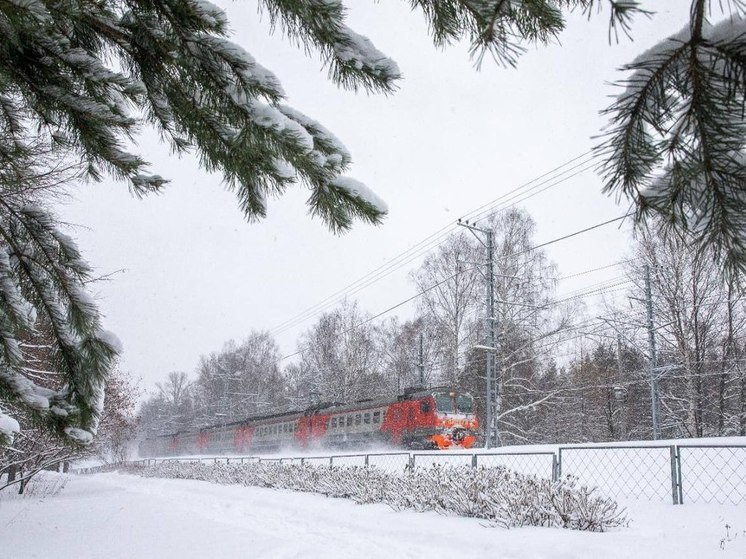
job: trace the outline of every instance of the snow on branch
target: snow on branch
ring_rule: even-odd
[[[9,446],[12,442],[15,436],[20,430],[20,426],[16,420],[9,416],[1,412],[0,413],[0,446]]]
[[[338,177],[331,183],[336,187],[344,191],[349,195],[370,206],[375,209],[378,213],[383,214],[388,213],[388,205],[364,184],[354,179],[347,177]]]
[[[368,38],[357,33],[345,25],[345,6],[340,0],[262,0],[262,5],[267,11],[273,26],[280,25],[286,34],[304,45],[308,51],[311,46],[319,50],[330,68],[330,74],[336,83],[353,90],[361,86],[368,90],[393,91],[395,82],[402,76],[395,62],[379,51]]]
[[[375,76],[379,76],[383,78],[394,79],[401,75],[397,64],[378,50],[368,38],[355,32],[351,29],[345,26],[340,29],[340,37],[332,45],[336,58],[342,63],[352,65],[358,70],[363,70]]]

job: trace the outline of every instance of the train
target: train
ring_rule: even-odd
[[[346,448],[383,445],[419,450],[452,449],[469,449],[479,441],[479,423],[474,407],[474,399],[470,394],[451,387],[411,388],[394,399],[380,400],[360,400],[349,404],[337,403],[318,404],[302,410],[251,417],[239,421],[208,426],[199,430],[148,437],[139,444],[140,457],[155,457],[200,454],[249,454],[270,453],[294,449],[303,451],[316,448]]]

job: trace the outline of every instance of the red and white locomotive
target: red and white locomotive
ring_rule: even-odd
[[[452,388],[443,387],[428,389],[410,389],[396,399],[376,401],[368,400],[347,404],[321,404],[302,411],[254,417],[228,424],[210,426],[195,432],[185,432],[147,438],[140,444],[140,455],[144,457],[208,453],[269,453],[289,448],[344,447],[384,444],[420,449],[470,448],[476,443],[479,424],[471,395]]]

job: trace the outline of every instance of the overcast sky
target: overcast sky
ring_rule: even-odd
[[[398,62],[404,77],[396,94],[388,96],[340,91],[327,78],[321,62],[276,35],[271,37],[268,18],[258,16],[254,0],[216,2],[227,10],[236,40],[281,79],[290,104],[331,129],[354,155],[349,175],[367,184],[388,203],[390,214],[381,227],[359,224],[345,236],[333,236],[320,221],[307,216],[307,191],[300,186],[270,203],[268,219],[250,225],[243,219],[233,195],[222,187],[220,177],[201,171],[194,157],[174,158],[153,132],[142,133],[139,150],[154,164],[154,171],[173,181],[164,194],[139,200],[129,195],[126,185],[112,180],[80,187],[60,213],[65,220],[80,225],[71,232],[99,274],[125,270],[93,288],[108,327],[123,341],[122,367],[149,389],[174,369],[194,373],[200,355],[219,350],[226,340],[243,338],[252,330],[272,329],[387,262],[456,219],[589,150],[605,121],[599,113],[617,90],[609,84],[621,76],[615,69],[686,24],[689,2],[678,0],[647,2],[658,11],[652,21],[639,17],[634,26],[634,42],[608,43],[607,12],[588,21],[580,15],[572,17],[559,45],[532,49],[521,58],[517,69],[504,69],[488,58],[477,72],[464,44],[439,51],[432,46],[423,18],[402,0],[381,2],[350,0],[349,25]],[[601,180],[590,170],[521,203],[537,221],[537,243],[625,214],[629,207],[601,194]],[[629,228],[610,226],[546,248],[564,276],[621,260],[629,247]],[[407,277],[416,261],[355,295],[366,311],[376,314],[417,292]],[[315,322],[313,318],[276,336],[284,354],[294,353],[298,336]],[[557,291],[565,293],[619,274],[619,268],[563,282]],[[395,311],[405,318],[413,312],[411,304]]]

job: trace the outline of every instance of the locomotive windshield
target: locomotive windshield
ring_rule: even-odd
[[[436,411],[444,413],[454,413],[454,408],[453,393],[443,392],[440,392],[433,394],[435,400],[436,406]]]
[[[455,392],[452,391],[448,392],[437,392],[433,394],[435,401],[437,411],[443,413],[472,413],[473,409],[473,397],[467,393],[458,394]]]
[[[472,413],[473,409],[473,397],[468,394],[459,394],[456,400],[457,408],[460,413]]]

